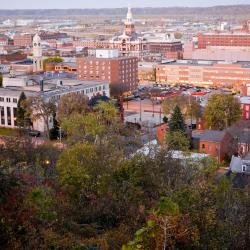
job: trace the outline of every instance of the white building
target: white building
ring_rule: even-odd
[[[21,93],[24,92],[27,97],[34,96],[38,96],[42,97],[44,101],[54,100],[57,104],[61,97],[62,96],[71,93],[83,94],[90,98],[97,95],[104,95],[108,97],[110,96],[109,83],[105,81],[82,81],[73,79],[65,78],[45,78],[41,75],[24,75],[16,77],[8,76],[3,78],[3,88],[0,88],[0,127],[17,128],[16,120],[17,104]],[[47,129],[43,120],[33,120],[33,129],[43,132]],[[53,125],[53,121],[51,118],[50,123],[50,129]]]

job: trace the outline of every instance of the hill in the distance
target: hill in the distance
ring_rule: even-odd
[[[188,16],[196,15],[201,16],[215,16],[219,17],[224,16],[250,16],[250,5],[233,5],[231,6],[225,6],[203,7],[180,7],[158,8],[133,8],[133,13],[136,15],[167,15],[171,16],[175,15]],[[0,10],[0,16],[65,16],[88,15],[125,15],[127,10],[126,8],[104,9],[40,9],[30,10],[26,9],[20,10]]]

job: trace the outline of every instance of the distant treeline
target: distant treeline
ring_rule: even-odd
[[[134,8],[132,12],[136,15],[181,15],[185,16],[189,15],[208,16],[226,16],[231,15],[244,16],[248,16],[250,12],[250,5],[234,5],[230,6],[225,6],[203,7],[180,7],[158,8]],[[16,10],[0,10],[0,16],[61,16],[84,15],[125,15],[128,9],[124,8],[117,8],[113,9],[109,8],[103,8],[101,9],[38,9],[34,10],[30,9]]]

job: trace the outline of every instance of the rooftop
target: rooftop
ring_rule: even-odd
[[[228,132],[226,131],[209,130],[205,130],[203,134],[201,134],[200,139],[200,140],[204,141],[221,142],[226,134]]]
[[[216,66],[235,65],[240,66],[244,68],[250,68],[250,62],[238,61],[224,61],[206,60],[168,60],[162,62],[161,65],[175,65],[192,66],[209,66],[218,65]]]

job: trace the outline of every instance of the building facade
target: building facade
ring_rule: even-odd
[[[138,85],[138,62],[137,57],[128,57],[110,56],[112,57],[104,56],[97,56],[95,57],[87,57],[77,58],[77,64],[78,80],[104,80],[109,82],[112,89],[120,90],[122,92],[132,91],[136,89]]]
[[[198,48],[200,49],[204,49],[208,46],[231,46],[242,47],[240,46],[246,47],[250,47],[250,33],[240,32],[236,33],[200,33],[197,35],[198,41]]]
[[[110,96],[109,85],[108,81],[79,81],[74,79],[58,78],[43,78],[39,75],[31,76],[33,75],[25,75],[14,78],[6,75],[3,79],[3,88],[0,88],[0,127],[16,128],[17,126],[16,120],[17,104],[20,96],[23,91],[27,97],[33,96],[41,97],[45,101],[53,100],[57,104],[62,96],[70,93],[85,94],[89,99],[95,96],[100,96],[104,95],[108,97]],[[46,132],[46,127],[44,121],[41,119],[37,120],[33,120],[33,129],[42,132]],[[50,122],[50,127],[54,126],[53,125],[53,118]],[[43,80],[41,86],[41,78]]]
[[[231,63],[212,61],[181,60],[175,61],[169,61],[161,64],[156,67],[156,81],[160,83],[177,84],[182,84],[198,86],[211,87],[225,87],[238,89],[242,86],[244,86],[250,82],[250,64],[242,62],[236,63]]]
[[[33,41],[33,34],[16,34],[13,39],[14,40],[14,44],[15,46],[28,47],[32,47]]]

